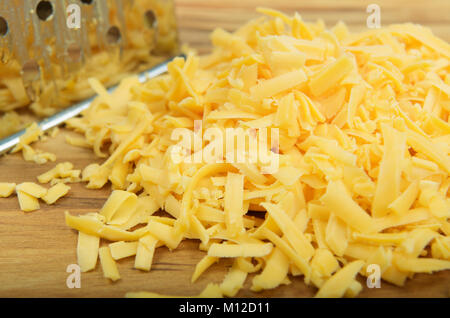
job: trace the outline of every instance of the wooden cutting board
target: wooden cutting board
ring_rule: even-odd
[[[231,263],[221,260],[205,272],[196,283],[191,284],[190,279],[196,264],[205,254],[198,250],[198,241],[183,241],[179,248],[172,252],[163,247],[156,251],[151,272],[143,272],[133,269],[133,257],[117,262],[122,279],[114,283],[104,279],[99,263],[94,271],[81,274],[81,289],[69,289],[65,282],[69,275],[66,271],[68,265],[76,263],[77,233],[66,226],[64,220],[64,210],[76,214],[99,211],[110,191],[109,187],[99,190],[88,190],[81,184],[73,184],[69,194],[51,207],[41,203],[41,210],[29,213],[20,212],[16,196],[0,200],[0,297],[123,297],[126,292],[146,290],[165,294],[190,296],[198,294],[209,282],[221,282]],[[352,29],[364,28],[367,15],[365,8],[372,1],[295,1],[279,0],[275,1],[235,0],[220,1],[177,0],[177,11],[181,40],[205,53],[209,47],[208,33],[217,25],[232,31],[255,14],[254,9],[256,5],[278,8],[287,12],[299,11],[307,21],[322,17],[329,26],[341,19],[347,22]],[[410,21],[430,26],[436,34],[450,40],[450,17],[450,1],[444,0],[427,1],[425,8],[423,1],[377,1],[382,11],[382,23],[394,23]],[[417,275],[402,288],[382,282],[379,289],[364,288],[361,297],[450,297],[450,271],[426,275]],[[63,129],[56,138],[35,144],[36,148],[56,153],[58,162],[71,161],[78,170],[93,162],[101,162],[90,150],[73,147],[64,142],[65,135],[74,133]],[[41,166],[23,161],[19,154],[0,157],[0,182],[13,182],[36,181],[36,176],[52,168],[55,163],[46,164]],[[316,290],[303,284],[303,278],[292,278],[292,283],[273,290],[255,294],[249,291],[251,279],[247,279],[245,289],[238,293],[237,297],[312,297]]]

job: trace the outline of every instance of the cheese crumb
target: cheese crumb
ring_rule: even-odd
[[[11,196],[14,192],[16,188],[16,184],[14,183],[0,183],[0,197],[6,198],[7,197]]]

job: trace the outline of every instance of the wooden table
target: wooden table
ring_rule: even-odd
[[[111,190],[107,187],[101,190],[88,190],[81,184],[73,184],[69,195],[52,206],[42,204],[40,211],[25,213],[20,211],[16,197],[0,200],[0,297],[123,297],[126,292],[144,290],[174,295],[197,295],[210,281],[221,282],[230,264],[224,260],[214,265],[193,284],[189,282],[195,266],[204,254],[198,250],[198,242],[184,241],[179,248],[172,252],[165,248],[158,249],[155,255],[152,271],[148,273],[133,269],[133,258],[117,262],[122,279],[114,284],[103,278],[99,263],[95,271],[81,274],[81,289],[70,289],[66,286],[67,266],[76,262],[77,233],[65,226],[63,212],[67,210],[74,214],[99,211]],[[254,9],[257,5],[277,8],[287,12],[299,11],[307,21],[322,17],[328,26],[341,19],[348,23],[351,29],[363,29],[367,17],[366,6],[373,1],[318,1],[218,0],[176,0],[181,40],[204,52],[209,49],[208,34],[216,25],[232,30],[250,18],[256,16]],[[427,1],[425,7],[422,1],[380,1],[382,24],[412,21],[430,26],[436,34],[450,40],[449,24],[450,1],[444,0]],[[404,288],[399,288],[383,282],[380,289],[364,289],[360,297],[450,297],[450,271],[428,275],[416,275],[414,279],[407,282]],[[36,181],[35,177],[53,167],[54,162],[41,166],[23,161],[19,155],[0,156],[0,182]],[[100,162],[89,150],[73,147],[65,143],[64,135],[74,133],[63,130],[56,138],[39,143],[34,147],[56,153],[58,162],[71,161],[78,170],[95,161]],[[246,288],[236,296],[243,297],[312,297],[316,290],[303,284],[303,278],[292,278],[291,284],[257,294],[249,291],[251,279],[247,279]]]
[[[209,34],[216,26],[231,31],[236,29],[250,19],[257,17],[256,7],[268,7],[292,14],[297,11],[305,21],[314,22],[319,19],[323,20],[327,26],[331,27],[341,20],[347,24],[351,31],[359,31],[367,29],[367,19],[370,14],[366,12],[368,4],[378,4],[380,8],[381,26],[393,24],[411,22],[430,27],[435,34],[449,42],[450,38],[450,1],[446,0],[342,0],[175,0],[177,4],[178,23],[181,39],[202,52],[208,51],[210,47]]]

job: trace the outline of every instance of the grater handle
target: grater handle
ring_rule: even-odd
[[[95,98],[93,95],[91,98],[76,104],[62,111],[39,122],[38,124],[42,131],[45,131],[51,128],[55,127],[69,119],[79,115],[83,110],[87,109]],[[168,63],[174,59],[172,57],[164,62],[155,66],[150,69],[143,72],[138,75],[139,81],[144,83],[148,78],[153,78],[166,72]],[[12,135],[0,140],[0,155],[8,152],[12,148],[19,143],[21,136],[25,133],[25,129]],[[110,94],[117,86],[116,84],[107,90]],[[185,57],[183,54],[176,57]]]

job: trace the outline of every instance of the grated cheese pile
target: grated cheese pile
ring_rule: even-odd
[[[192,283],[220,258],[233,258],[233,265],[222,283],[208,285],[200,297],[235,296],[251,275],[251,290],[256,292],[277,287],[299,279],[317,288],[317,297],[354,297],[363,289],[356,275],[370,276],[369,265],[378,264],[383,281],[401,286],[416,274],[450,269],[450,202],[448,193],[450,166],[450,45],[419,25],[403,24],[353,34],[342,22],[327,30],[323,22],[307,23],[297,14],[291,17],[269,9],[259,9],[265,16],[249,22],[232,34],[219,28],[212,33],[213,52],[206,56],[189,55],[186,61],[179,58],[170,63],[168,73],[141,84],[133,77],[125,79],[114,93],[108,94],[98,81],[90,80],[99,96],[82,116],[68,121],[68,126],[84,135],[84,139],[72,140],[73,144],[92,147],[96,155],[105,158],[103,165],[91,164],[81,174],[88,188],[101,188],[110,182],[114,190],[100,212],[77,216],[66,213],[67,225],[79,231],[78,261],[83,271],[94,270],[99,255],[105,277],[114,280],[121,279],[115,261],[134,255],[136,269],[150,271],[155,250],[163,245],[174,251],[183,239],[198,239],[205,255],[195,268]],[[174,128],[188,128],[194,136],[200,132],[194,126],[194,120],[202,120],[203,128],[251,128],[257,133],[264,128],[279,128],[279,169],[268,175],[260,162],[252,164],[174,162],[169,154],[178,141],[170,139]],[[153,292],[126,294],[130,297],[157,297]],[[193,157],[198,149],[194,144],[185,157]],[[159,209],[165,210],[170,216],[154,216]],[[204,140],[199,149],[205,150],[208,144]],[[101,240],[111,243],[100,248]],[[268,139],[265,145],[270,152],[271,143]]]

